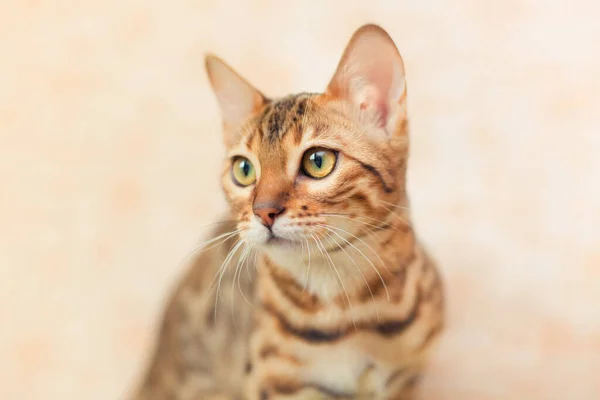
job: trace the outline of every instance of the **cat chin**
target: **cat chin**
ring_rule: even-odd
[[[303,242],[292,240],[294,239],[284,238],[276,235],[272,235],[262,242],[261,246],[264,250],[268,252],[271,250],[277,251],[279,253],[287,253],[294,252],[299,249],[303,247]]]
[[[295,242],[292,241],[288,239],[279,237],[278,237],[274,235],[271,235],[264,245],[269,246],[275,246],[290,247],[295,246]]]

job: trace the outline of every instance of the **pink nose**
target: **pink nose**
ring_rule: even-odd
[[[285,209],[280,204],[258,204],[253,207],[254,214],[258,216],[266,227],[271,228],[275,222],[275,218],[279,215],[282,214]]]

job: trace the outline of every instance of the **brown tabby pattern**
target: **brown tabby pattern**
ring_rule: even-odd
[[[406,115],[406,88],[402,60],[391,38],[378,26],[368,25],[355,32],[327,89],[323,94],[300,94],[274,100],[268,99],[216,57],[207,56],[207,70],[223,113],[225,142],[228,153],[222,173],[223,187],[230,205],[230,222],[223,223],[176,289],[166,311],[154,357],[135,399],[413,399],[429,352],[443,327],[443,289],[436,267],[417,239],[410,220],[405,178],[408,155],[408,127]],[[305,152],[316,147],[330,149],[338,156],[333,172],[321,179],[310,178],[300,167]],[[246,187],[233,182],[232,160],[241,156],[253,163],[257,180]],[[261,206],[278,210],[262,218]]]

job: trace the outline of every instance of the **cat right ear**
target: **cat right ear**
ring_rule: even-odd
[[[237,137],[238,129],[250,116],[268,102],[267,98],[259,91],[253,87],[250,83],[234,71],[232,68],[219,58],[211,54],[205,55],[205,63],[206,69],[210,82],[219,104],[224,126],[225,145],[230,146],[235,144],[239,138]]]
[[[350,40],[344,52],[337,69],[326,91],[331,96],[348,101],[358,109],[369,114],[377,122],[380,127],[385,128],[390,132],[395,130],[397,122],[403,117],[406,93],[405,74],[403,61],[392,39],[386,31],[374,24],[367,24],[357,30]]]

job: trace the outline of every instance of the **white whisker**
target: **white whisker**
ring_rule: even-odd
[[[354,318],[352,304],[349,296],[342,279],[331,257],[322,242],[318,238],[318,241],[323,249],[324,253],[328,259],[335,274],[341,286],[346,298],[355,329],[357,329],[356,322]]]
[[[253,282],[252,273],[251,275],[250,269],[247,264],[246,268],[247,275],[250,282]],[[252,250],[250,254],[254,254],[254,266],[256,262],[256,257],[257,251],[252,244],[250,247]],[[248,257],[247,261],[249,261],[249,258],[251,257]]]
[[[236,273],[235,271],[232,286],[232,293],[233,291],[233,284],[236,280],[236,274],[237,276],[237,286],[240,293],[242,297],[249,305],[254,306],[246,297],[242,290],[240,282],[244,263],[246,261],[247,257],[252,250],[252,246],[248,245],[244,249],[237,266],[236,267]],[[233,314],[233,304],[232,306],[232,316]],[[240,272],[237,272],[238,268]]]
[[[390,301],[390,295],[384,280],[376,266],[373,263],[362,251],[351,242],[346,240],[346,241],[350,246],[360,253],[363,257],[371,266],[377,274],[383,285],[386,292],[387,300]],[[318,225],[328,230],[344,240],[344,238],[340,235],[333,229],[334,227],[330,227],[323,225]],[[384,267],[382,259],[380,259]],[[334,228],[339,230],[340,228]],[[389,269],[388,272],[389,274]]]
[[[379,322],[380,320],[377,304],[374,295],[366,278],[364,274],[360,268],[354,260],[344,248],[341,244],[336,241],[331,239],[331,236],[328,238],[335,244],[344,252],[354,265],[358,271],[366,285],[374,303],[375,307],[376,315]],[[346,242],[346,243],[350,244],[350,242],[336,233],[336,235]]]
[[[384,203],[393,207],[405,210],[410,210],[410,208],[405,206],[402,206],[392,203],[382,200],[378,200],[382,203]]]
[[[387,226],[395,228],[393,225],[387,222],[383,221],[371,217],[361,216],[363,217],[353,218],[342,214],[330,213],[321,213],[320,215],[326,216],[335,217],[346,219],[351,221],[361,223],[361,224],[373,227],[375,229],[381,230],[385,229],[381,226],[362,221],[357,218],[368,218],[375,221]]]
[[[315,235],[311,235],[315,242],[317,248],[320,252],[324,259],[326,256],[326,252],[320,241]],[[327,263],[328,269],[329,267],[330,272],[333,272],[329,263]],[[338,290],[340,290],[340,287],[338,282],[336,281],[337,287],[338,285]]]
[[[243,239],[239,239],[234,246],[230,251],[223,262],[217,273],[219,276],[218,283],[216,291],[215,306],[214,316],[216,320],[217,314],[217,308],[219,297],[220,288],[222,279],[229,263],[237,251],[245,242]],[[214,283],[214,278],[213,281]],[[212,287],[212,282],[211,285]]]
[[[407,225],[409,225],[410,224],[399,215],[398,214],[388,207],[387,208],[384,204],[383,208],[393,215],[395,216]]]
[[[186,263],[200,252],[203,250],[207,250],[215,247],[216,246],[225,242],[230,238],[244,230],[242,229],[237,229],[237,230],[229,232],[224,233],[216,237],[212,238],[201,244],[191,251],[189,255],[185,257],[182,263]]]
[[[309,281],[310,271],[311,261],[311,257],[310,244],[307,238],[304,238],[306,242],[307,247],[308,259],[308,263],[306,275],[305,282],[303,289],[303,293],[305,291]]]
[[[327,227],[331,229],[335,229],[344,233],[350,236],[359,241],[367,247],[378,259],[384,268],[386,268],[386,269],[389,274],[389,271],[385,265],[385,264],[377,252],[370,246],[367,243],[357,236],[341,228],[332,226],[330,225],[318,225],[323,227]]]

